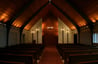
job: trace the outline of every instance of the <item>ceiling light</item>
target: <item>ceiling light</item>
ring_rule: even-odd
[[[53,27],[51,26],[49,27],[46,28],[48,29],[53,29]]]
[[[51,3],[51,0],[49,0],[49,3]]]

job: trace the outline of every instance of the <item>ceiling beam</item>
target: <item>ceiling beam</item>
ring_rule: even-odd
[[[9,32],[12,24],[24,11],[31,5],[34,0],[30,0],[28,4],[27,2],[27,5],[22,6],[20,10],[13,16],[15,17],[13,17],[9,20],[6,22],[6,26],[7,30],[6,35],[7,33],[6,38],[6,46],[8,46],[9,40]]]
[[[78,8],[76,5],[69,0],[65,0],[70,6],[71,4],[71,6],[75,11],[79,13],[81,17],[82,17],[86,20],[88,25],[90,28],[91,30],[93,27],[93,22],[89,19],[87,15],[85,14],[79,9]]]
[[[71,16],[68,16],[65,12],[52,2],[51,2],[53,6],[55,6],[66,18],[76,27],[78,31],[80,31],[80,27],[76,24],[74,20],[69,17]]]
[[[71,16],[68,16],[65,12],[52,2],[51,1],[52,5],[53,5],[66,17],[76,28],[78,32],[78,43],[80,43],[80,27],[76,24],[74,20],[69,17]]]
[[[21,36],[24,28],[35,16],[47,5],[48,5],[49,2],[48,2],[41,7],[40,8],[40,9],[35,12],[24,24],[20,27],[20,45],[21,43]]]
[[[27,5],[22,6],[20,10],[13,16],[15,17],[13,17],[5,23],[9,26],[11,26],[14,21],[27,9],[32,3],[34,0],[30,0],[29,3],[25,4]]]
[[[22,30],[23,30],[26,25],[39,13],[46,5],[48,5],[49,2],[48,2],[45,4],[38,10],[25,22],[22,26],[22,27],[19,28]]]
[[[74,7],[74,10],[80,14],[80,16],[84,18],[85,19],[90,30],[91,36],[91,43],[93,46],[93,24],[94,24],[88,17],[85,13],[82,13],[84,12],[80,10],[77,6],[77,5],[72,2],[68,0],[65,0],[68,4],[72,6],[73,9]]]

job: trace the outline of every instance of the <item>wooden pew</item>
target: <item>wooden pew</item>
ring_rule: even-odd
[[[83,47],[76,45],[75,46],[77,46],[77,47],[74,47],[74,45],[73,46],[71,44],[70,47],[59,47],[58,51],[59,51],[60,55],[62,55],[64,52],[67,52],[68,53],[68,52],[88,52],[88,53],[91,53],[91,52],[97,52],[98,51],[98,48],[97,49],[92,47]],[[71,46],[72,46],[72,47]]]
[[[4,54],[0,53],[0,60],[10,61],[17,62],[21,62],[27,64],[34,64],[32,60],[33,60],[32,57],[32,55],[28,55],[22,54],[23,55],[19,54],[14,54],[8,53],[10,54],[6,53],[2,53]]]
[[[67,56],[64,60],[64,64],[78,64],[83,62],[92,61],[97,61],[98,59],[98,53],[96,54],[97,53],[93,54],[77,54],[79,55],[75,54],[70,54],[68,58]]]
[[[32,59],[33,63],[37,63],[37,56],[38,58],[37,53],[39,52],[32,50],[16,50],[18,51],[14,50],[3,50],[3,52],[2,50],[0,54],[6,54],[4,53],[10,54],[21,55],[25,55],[23,54],[27,55],[31,55],[32,57]]]
[[[21,52],[24,51],[32,51],[30,52],[34,51],[37,52],[37,55],[40,56],[43,50],[39,48],[16,48],[12,49],[7,49],[9,50],[18,51],[16,52],[21,51]]]
[[[89,61],[79,62],[79,64],[98,64],[98,60],[91,60]]]
[[[22,44],[20,45],[16,45],[8,47],[6,48],[44,48],[44,45],[40,44]]]
[[[23,62],[19,62],[11,61],[0,60],[0,64],[25,64]]]
[[[40,58],[39,57],[41,54],[43,52],[38,49],[32,49],[34,48],[26,49],[22,48],[24,49],[20,48],[17,48],[19,49],[6,49],[1,52],[3,53],[7,53],[5,52],[9,53],[20,54],[29,54],[34,56],[34,60],[35,58],[36,60]]]
[[[33,63],[37,63],[37,57],[38,59],[37,53],[39,52],[32,50],[17,50],[19,51],[13,50],[3,50],[0,54],[9,54],[22,55],[31,55],[32,57]]]
[[[69,61],[69,59],[68,58],[70,58],[71,55],[74,55],[74,56],[79,56],[79,55],[82,56],[83,57],[85,58],[85,56],[84,55],[93,55],[93,54],[98,54],[98,50],[97,49],[94,50],[93,48],[92,50],[66,50],[65,52],[63,50],[62,56],[64,60],[66,59],[66,61],[64,61],[65,63],[66,64],[66,61],[67,61],[67,64],[73,64],[72,60]],[[91,60],[88,60],[87,56],[86,58],[87,60],[84,60],[86,62],[86,61],[91,61]],[[95,61],[96,55],[95,58],[89,57],[94,60],[93,61]],[[76,59],[79,59],[79,58],[76,58]],[[71,61],[72,63],[70,63]],[[81,56],[80,59],[81,59]],[[98,60],[98,59],[97,60]],[[69,62],[69,63],[68,63]]]
[[[98,49],[64,49],[61,54],[63,58],[64,57],[65,57],[69,55],[70,54],[83,54],[88,53],[86,54],[98,53]]]
[[[34,44],[36,45],[28,44],[21,44],[23,45],[12,46],[7,48],[7,49],[19,51],[17,50],[36,50],[37,51],[39,56],[41,56],[42,51],[43,53],[44,46],[41,44]]]
[[[18,59],[20,57],[21,59],[21,56],[24,57],[24,58],[30,56],[32,57],[31,60],[32,58],[32,63],[29,63],[29,64],[33,64],[37,63],[37,58],[38,60],[40,53],[43,51],[41,50],[45,47],[39,45],[35,45],[32,47],[33,46],[29,44],[27,45],[21,45],[23,46],[18,45],[14,47],[14,46],[9,47],[5,48],[1,48],[0,51],[1,51],[0,56],[3,57],[4,55],[4,58],[1,58],[1,61],[3,59],[8,60],[5,58],[8,57],[10,58],[9,55],[11,56],[11,61],[12,59],[12,57],[17,58],[16,56],[18,56]],[[28,63],[29,62],[24,62],[27,64],[28,64]],[[23,55],[24,55],[25,56],[23,56]],[[25,60],[26,59],[24,59],[24,60]],[[22,59],[22,61],[23,61],[23,60]],[[30,60],[30,62],[31,62],[31,61]],[[5,56],[6,56],[6,57],[5,57]]]
[[[83,50],[88,49],[92,49],[92,47],[88,46],[90,47],[83,46],[83,47],[79,45],[71,45],[73,44],[65,45],[61,44],[57,46],[58,51],[60,54],[61,55],[62,55],[62,51],[65,50],[76,50],[74,49],[79,50]]]
[[[98,57],[98,48],[93,48],[93,47],[85,47],[85,46],[84,47],[81,47],[81,46],[76,46],[76,45],[75,46],[69,45],[68,46],[67,45],[65,47],[63,46],[63,47],[61,46],[60,47],[57,47],[58,50],[60,54],[63,57],[64,60],[64,64],[79,64],[79,63],[86,63],[86,62],[89,62],[89,63],[98,63],[98,62],[96,62],[98,59],[97,57]],[[93,61],[91,62],[91,61]],[[76,47],[75,46],[76,46]]]

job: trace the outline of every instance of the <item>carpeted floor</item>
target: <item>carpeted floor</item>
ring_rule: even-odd
[[[39,64],[63,64],[62,59],[61,61],[60,56],[56,48],[57,47],[45,47],[45,49],[43,51],[41,58],[39,62]]]

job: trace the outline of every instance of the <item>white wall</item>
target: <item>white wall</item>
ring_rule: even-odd
[[[22,40],[22,43],[32,43],[32,36],[30,30],[28,31],[28,30],[23,30],[23,34],[25,34],[25,36],[24,36],[24,42],[23,42],[23,40]],[[22,39],[23,39],[23,38]]]
[[[91,35],[90,30],[86,25],[84,28],[83,26],[80,30],[80,44],[91,45],[92,44],[91,41]]]
[[[22,43],[26,43],[32,43],[32,32],[31,34],[32,30],[34,32],[33,35],[34,33],[33,37],[34,36],[33,39],[33,40],[37,41],[37,33],[36,29],[40,29],[38,31],[38,43],[36,44],[41,44],[42,42],[42,19],[39,20],[35,22],[37,22],[29,31],[24,29],[22,35]],[[24,42],[23,41],[23,34],[25,34],[24,41]]]
[[[8,46],[19,44],[20,36],[20,32],[19,28],[18,28],[12,26],[9,33],[9,39]]]
[[[6,26],[1,24],[0,25],[0,47],[5,47],[6,45]]]
[[[33,32],[34,36],[34,41],[35,39],[37,44],[42,44],[42,19],[39,19],[36,24],[32,27],[30,31],[32,32],[33,30],[34,34]],[[37,40],[37,33],[36,29],[38,29],[38,43]]]
[[[62,30],[61,30],[63,27],[64,31],[64,44],[70,43],[74,43],[74,33],[78,33],[77,32],[76,30],[71,30],[68,26],[64,24],[62,20],[58,18],[58,42],[59,44],[63,44],[62,41]],[[68,37],[67,38],[67,36],[68,36]]]

